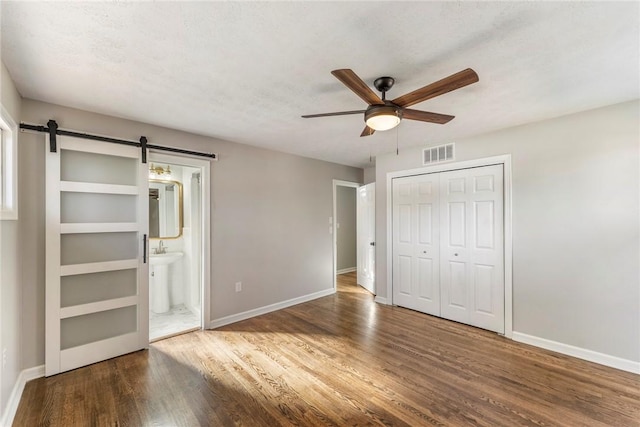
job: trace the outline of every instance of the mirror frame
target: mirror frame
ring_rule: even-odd
[[[184,225],[183,218],[183,187],[181,183],[173,180],[169,180],[149,179],[149,183],[175,184],[178,189],[178,201],[179,205],[178,212],[178,222],[179,232],[177,236],[169,237],[162,237],[164,236],[156,237],[149,237],[149,240],[168,240],[177,239],[182,237]]]

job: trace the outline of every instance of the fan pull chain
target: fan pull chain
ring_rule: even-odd
[[[399,126],[396,126],[396,154],[398,157],[399,153]]]
[[[369,146],[370,155],[369,162],[372,163],[372,143],[370,143]]]

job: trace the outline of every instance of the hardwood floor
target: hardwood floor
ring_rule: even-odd
[[[402,426],[515,426],[519,425],[608,426],[638,426],[640,421],[640,376],[576,359],[504,339],[496,334],[403,309],[375,304],[371,295],[355,284],[355,273],[340,276],[337,294],[210,331],[200,331],[156,342],[148,349],[49,378],[33,380],[27,384],[13,424],[19,426],[279,426],[340,426],[371,425]]]

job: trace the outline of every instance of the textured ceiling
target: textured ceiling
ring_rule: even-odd
[[[275,2],[43,3],[2,1],[2,58],[23,97],[64,105],[324,160],[362,167],[369,165],[369,155],[395,151],[396,140],[403,147],[454,141],[458,138],[620,102],[640,98],[640,6],[638,2],[335,2]],[[299,118],[303,114],[363,109],[366,104],[329,74],[332,69],[351,68],[370,85],[377,76],[390,75],[397,81],[389,95],[391,99],[469,67],[478,73],[480,82],[412,107],[457,116],[446,126],[405,120],[396,129],[360,139],[364,119],[358,115],[312,119]]]

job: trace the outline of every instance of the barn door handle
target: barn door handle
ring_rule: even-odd
[[[144,234],[143,237],[143,263],[147,263],[147,234]]]

